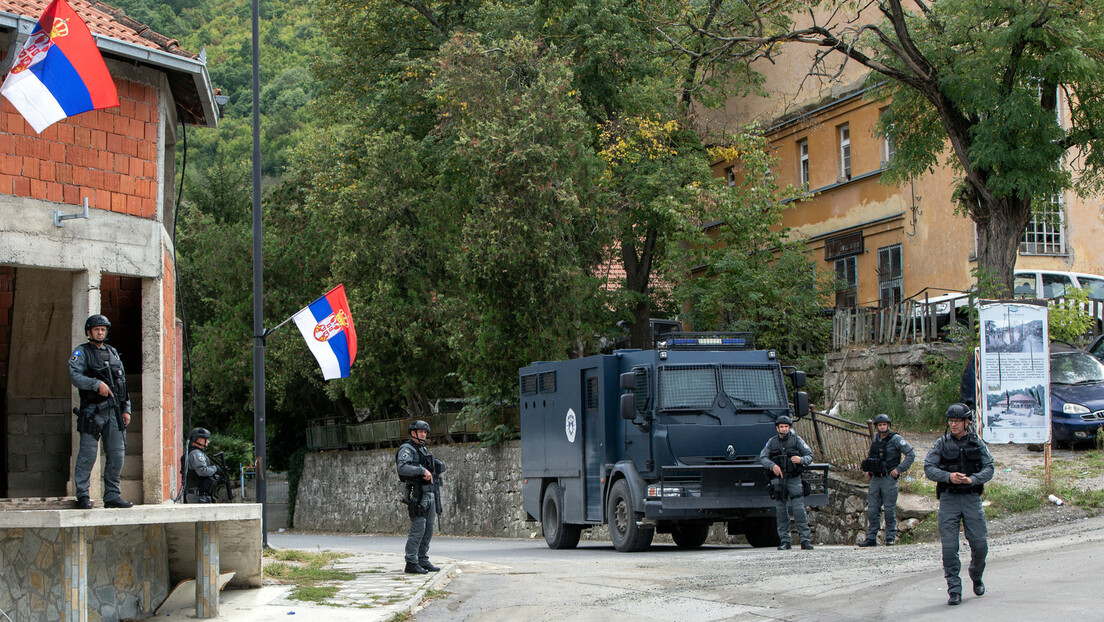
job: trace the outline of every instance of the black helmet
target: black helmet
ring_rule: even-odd
[[[201,428],[195,428],[189,432],[188,438],[189,444],[194,443],[200,438],[209,439],[211,438],[211,433],[207,429]]]
[[[776,418],[775,422],[776,426],[782,424],[792,425],[792,418],[786,415],[781,415]]]
[[[886,423],[888,424],[892,422],[889,416],[883,413],[882,413],[875,416],[872,422],[876,425],[880,423]]]
[[[408,433],[417,430],[423,430],[429,433],[430,431],[430,427],[428,423],[423,420],[415,420],[409,425],[408,429]]]
[[[86,319],[85,326],[86,333],[92,329],[90,328],[103,326],[104,327],[111,328],[111,322],[104,315],[98,314],[93,314]]]
[[[946,414],[946,419],[964,419],[968,420],[973,418],[973,413],[966,404],[956,403],[948,407]]]

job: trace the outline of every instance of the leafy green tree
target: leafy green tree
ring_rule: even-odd
[[[873,3],[791,1],[762,6],[762,20],[746,19],[747,4],[713,0],[716,18],[703,27],[717,43],[716,52],[745,57],[775,54],[784,43],[816,46],[811,74],[837,76],[838,61],[855,62],[871,70],[871,81],[884,81],[889,110],[880,121],[881,131],[892,135],[897,152],[884,179],[900,183],[945,161],[962,176],[952,195],[959,209],[977,224],[979,268],[991,274],[1003,294],[1010,295],[1019,239],[1031,216],[1064,190],[1072,188],[1083,195],[1101,190],[1103,153],[1094,147],[1104,125],[1104,35],[1098,26],[1104,19],[1104,1],[1084,0],[1057,3],[1044,0],[944,0],[907,7],[899,0],[883,0]],[[805,14],[813,23],[796,28],[791,17]]]
[[[764,138],[754,128],[729,138],[730,146],[716,149],[717,160],[740,161],[741,171],[732,188],[718,180],[698,186],[694,202],[703,205],[683,227],[684,242],[676,253],[678,260],[668,271],[670,280],[677,284],[676,297],[690,304],[687,317],[695,329],[749,331],[755,335],[757,346],[792,351],[809,345],[823,347],[830,333],[830,320],[821,313],[821,306],[834,285],[829,274],[819,274],[802,241],[790,239],[782,223],[782,212],[802,197],[802,191],[792,188],[778,189],[771,167],[774,163]],[[699,213],[709,215],[709,226],[701,226]]]

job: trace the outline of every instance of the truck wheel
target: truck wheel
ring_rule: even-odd
[[[576,547],[580,539],[581,527],[577,525],[564,524],[563,519],[563,502],[562,491],[557,483],[552,483],[546,489],[542,505],[542,515],[541,520],[543,534],[549,547],[553,549],[570,549]]]
[[[672,538],[677,547],[681,549],[693,549],[701,547],[707,539],[709,532],[709,525],[697,524],[679,524],[674,526],[672,532]]]
[[[633,510],[628,485],[625,480],[620,480],[613,485],[608,499],[607,510],[608,525],[611,539],[616,549],[622,552],[636,552],[645,550],[650,546],[654,533],[654,529],[637,526],[636,514]]]
[[[744,520],[744,534],[750,545],[757,548],[776,546],[780,543],[777,531],[775,518],[771,517],[753,517]]]

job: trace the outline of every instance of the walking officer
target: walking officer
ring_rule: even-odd
[[[776,525],[780,542],[778,550],[787,550],[791,549],[791,538],[790,519],[791,513],[796,524],[802,550],[812,550],[811,535],[804,504],[804,487],[801,475],[804,467],[812,463],[813,454],[811,448],[797,435],[791,432],[792,420],[789,416],[783,415],[776,418],[776,436],[770,438],[760,454],[760,464],[771,473],[773,478],[771,484],[772,496],[776,502]]]
[[[79,448],[74,470],[76,508],[92,509],[89,493],[91,473],[97,457],[98,445],[102,443],[105,459],[103,500],[106,508],[129,508],[133,504],[121,498],[120,479],[125,453],[126,428],[131,418],[131,407],[126,385],[125,371],[117,351],[106,343],[110,322],[104,315],[97,314],[89,316],[84,324],[88,341],[78,346],[73,352],[69,361],[70,382],[79,390],[80,408],[73,411],[78,416]]]
[[[971,550],[971,560],[968,571],[973,584],[974,595],[981,596],[986,592],[982,579],[987,555],[987,525],[981,500],[984,484],[992,478],[994,473],[994,461],[983,442],[968,426],[974,414],[964,403],[951,404],[946,413],[949,431],[937,440],[925,458],[924,468],[926,477],[937,483],[936,495],[939,500],[938,523],[942,545],[942,558],[949,596],[948,605],[961,604],[962,583],[959,575],[961,564],[959,557],[959,524],[961,523]]]
[[[885,545],[890,547],[894,544],[897,533],[896,522],[896,503],[898,496],[898,478],[914,463],[915,455],[913,447],[898,434],[890,430],[891,420],[886,414],[878,414],[874,419],[876,431],[867,456],[861,466],[869,482],[867,515],[868,527],[865,540],[857,545],[861,547],[876,547],[880,518],[884,506],[885,528]]]
[[[408,428],[410,438],[400,446],[396,456],[398,474],[403,486],[404,495],[401,501],[407,506],[411,524],[405,549],[405,573],[424,574],[441,569],[431,563],[427,555],[434,528],[434,520],[442,511],[439,489],[439,475],[445,471],[445,465],[439,460],[435,459],[425,446],[430,427],[426,421],[416,420]]]

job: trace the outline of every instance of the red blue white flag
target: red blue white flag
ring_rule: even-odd
[[[356,356],[357,344],[356,336],[343,285],[339,285],[294,315],[293,320],[301,332],[309,348],[321,367],[324,379],[342,378],[350,376],[350,368]]]
[[[119,105],[116,88],[87,25],[65,0],[53,0],[43,13],[20,52],[0,91],[13,104],[38,134],[57,121],[89,110],[109,108]]]

